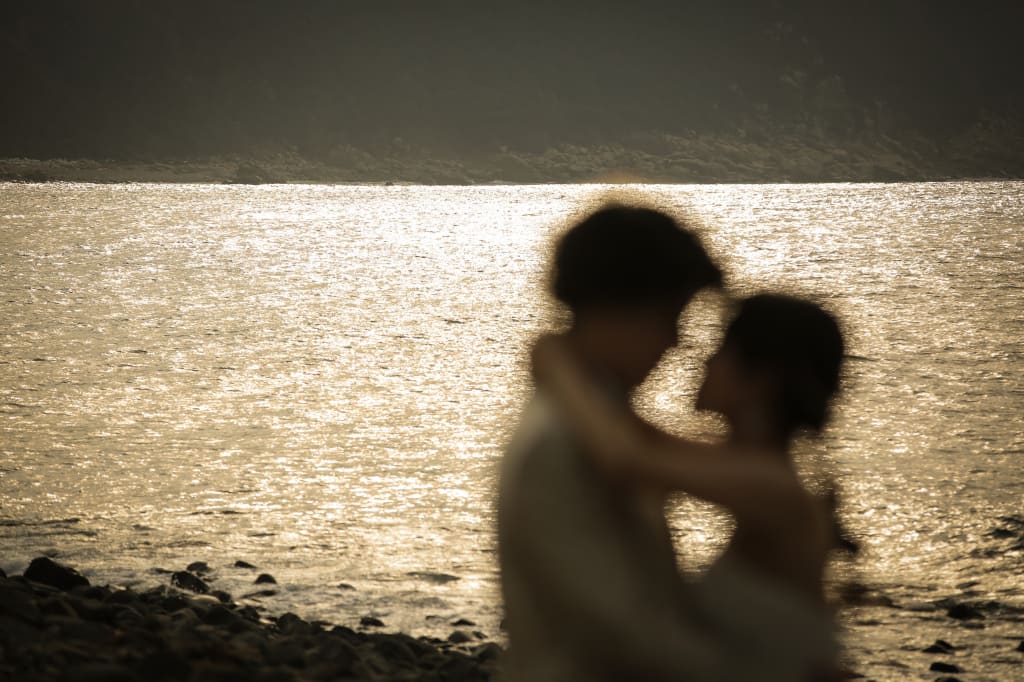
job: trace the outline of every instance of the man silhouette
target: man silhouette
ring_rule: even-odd
[[[507,673],[512,680],[526,682],[628,680],[709,680],[740,679],[726,673],[727,664],[713,637],[693,618],[662,513],[655,500],[600,474],[549,398],[539,388],[531,398],[502,462],[498,511],[499,555],[510,645]],[[721,284],[722,275],[695,236],[666,214],[647,208],[608,206],[587,216],[564,235],[555,248],[551,291],[569,310],[573,319],[564,339],[576,359],[607,396],[628,411],[630,396],[678,339],[679,315],[700,289]]]

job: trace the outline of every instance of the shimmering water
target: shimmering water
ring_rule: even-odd
[[[15,572],[44,551],[85,569],[94,581],[149,584],[167,580],[153,568],[176,569],[200,559],[217,568],[214,583],[238,596],[252,590],[253,573],[230,567],[241,558],[278,577],[278,595],[259,599],[272,612],[289,611],[351,625],[367,613],[408,632],[446,635],[454,618],[467,617],[491,637],[500,637],[493,508],[496,462],[527,389],[522,349],[556,314],[543,297],[543,269],[551,236],[560,224],[605,188],[590,186],[431,187],[0,184],[0,567]],[[699,217],[708,244],[725,264],[737,293],[776,287],[814,296],[842,315],[853,345],[846,390],[828,436],[804,446],[808,475],[832,473],[844,483],[848,522],[867,548],[855,565],[839,567],[888,595],[904,608],[858,608],[845,612],[854,667],[879,679],[933,679],[920,649],[939,637],[968,648],[958,654],[975,679],[1012,679],[1024,657],[1011,650],[1024,635],[1024,548],[1013,519],[1024,519],[1024,183],[938,183],[881,185],[652,186],[637,188],[652,202]],[[709,300],[688,317],[683,343],[641,396],[649,416],[684,433],[707,433],[716,425],[689,414],[701,362],[718,335],[717,311]],[[671,514],[685,565],[699,568],[718,548],[728,525],[710,509],[681,500]],[[994,602],[987,620],[965,628],[933,604],[942,597]]]

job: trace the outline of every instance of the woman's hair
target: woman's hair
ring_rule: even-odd
[[[704,288],[722,285],[722,273],[707,253],[697,235],[663,212],[649,208],[610,204],[588,215],[569,229],[555,245],[551,289],[554,296],[575,312],[594,304],[629,304],[691,295]]]
[[[744,367],[749,370],[770,372],[777,378],[779,385],[777,414],[787,434],[802,427],[820,430],[827,420],[830,400],[838,390],[844,349],[843,337],[836,319],[816,304],[786,295],[760,294],[740,301],[738,312],[727,327],[723,345],[735,351]]]

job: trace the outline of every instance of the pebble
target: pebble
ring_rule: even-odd
[[[236,560],[233,566],[236,568],[247,569],[254,569],[257,567],[252,564],[242,560]]]
[[[360,625],[363,627],[382,627],[385,625],[384,622],[377,618],[372,616],[364,616],[360,618]]]
[[[276,579],[271,575],[267,573],[263,573],[258,575],[253,584],[277,584]]]

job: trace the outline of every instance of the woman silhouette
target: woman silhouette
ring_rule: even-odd
[[[837,545],[834,496],[816,496],[804,486],[793,463],[791,444],[801,429],[820,431],[826,423],[831,400],[838,388],[845,343],[834,317],[810,302],[788,296],[765,294],[742,300],[719,349],[708,361],[696,408],[721,414],[728,426],[728,436],[718,445],[701,444],[671,436],[612,406],[588,381],[565,344],[555,336],[539,340],[533,353],[536,379],[550,390],[606,475],[654,491],[678,490],[722,506],[736,521],[726,549],[697,583],[699,615],[735,655],[757,659],[762,680],[829,680],[839,675],[832,617],[825,604],[822,585],[829,554]]]

